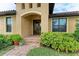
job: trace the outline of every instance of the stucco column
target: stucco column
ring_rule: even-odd
[[[49,13],[49,8],[48,10],[49,7],[48,6],[50,5],[46,4],[40,4],[42,5],[41,9],[42,7],[41,13],[42,11],[41,18],[41,32],[48,32],[48,19],[49,15],[48,17]]]
[[[16,33],[21,35],[21,16],[17,14],[16,17]]]
[[[48,16],[45,14],[44,13],[41,17],[41,32],[48,32]]]

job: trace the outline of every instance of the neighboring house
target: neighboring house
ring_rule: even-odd
[[[52,3],[16,3],[16,10],[12,10],[8,11],[0,12],[0,33],[3,34],[19,34],[23,36],[24,38],[24,36],[35,35],[40,35],[40,33],[45,32],[74,32],[75,30],[76,21],[79,20],[79,11],[69,12],[57,13],[53,14],[53,10],[54,4]]]

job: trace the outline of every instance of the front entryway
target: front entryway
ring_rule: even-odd
[[[33,20],[33,35],[40,35],[41,33],[41,25],[40,27],[41,20]]]
[[[28,14],[26,16],[26,14],[20,18],[22,19],[21,23],[21,34],[23,37],[35,35],[40,35],[41,33],[41,25],[40,27],[41,19],[41,15],[33,13]]]

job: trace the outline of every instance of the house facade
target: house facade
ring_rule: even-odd
[[[16,10],[13,10],[0,12],[0,34],[19,34],[24,37],[27,36],[35,35],[39,35],[43,32],[74,32],[75,30],[76,21],[79,19],[79,12],[77,11],[71,12],[57,13],[53,14],[53,11],[54,3],[16,3]]]

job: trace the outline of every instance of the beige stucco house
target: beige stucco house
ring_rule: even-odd
[[[19,34],[24,37],[27,36],[35,35],[39,35],[43,32],[74,32],[75,30],[76,21],[79,19],[79,13],[78,11],[70,12],[57,13],[53,14],[53,11],[54,3],[16,3],[16,10],[12,10],[0,12],[0,34]]]

